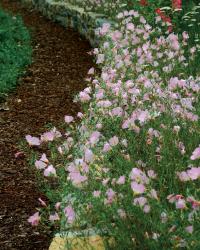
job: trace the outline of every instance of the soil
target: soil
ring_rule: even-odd
[[[79,106],[73,102],[74,95],[84,88],[86,84],[85,79],[88,69],[93,66],[93,59],[88,53],[91,49],[89,43],[77,33],[70,29],[66,29],[55,23],[46,19],[39,13],[32,9],[28,10],[21,5],[19,1],[11,0],[1,0],[1,4],[4,10],[10,11],[13,15],[20,14],[23,18],[25,25],[31,29],[34,50],[33,57],[33,62],[27,70],[26,75],[19,80],[20,84],[14,93],[10,94],[6,101],[5,108],[0,109],[0,250],[12,250],[16,249],[25,250],[45,250],[49,247],[52,237],[52,232],[47,228],[40,229],[31,227],[27,221],[28,217],[37,211],[35,208],[40,206],[38,200],[39,197],[46,199],[39,189],[36,183],[34,174],[29,171],[29,167],[26,161],[26,157],[15,158],[15,153],[19,152],[18,144],[27,134],[38,135],[46,130],[45,125],[51,123],[57,126],[63,119],[64,115],[75,115],[79,110]]]

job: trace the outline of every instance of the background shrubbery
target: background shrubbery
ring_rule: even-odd
[[[126,11],[133,9],[139,11],[145,18],[150,25],[155,26],[155,17],[161,15],[157,13],[162,13],[162,20],[164,27],[162,25],[161,28],[165,31],[167,27],[172,27],[168,30],[180,34],[184,31],[187,31],[189,35],[189,44],[190,48],[197,45],[197,51],[198,55],[193,63],[193,67],[191,70],[191,74],[196,75],[196,71],[199,70],[198,63],[200,60],[200,4],[198,0],[189,0],[176,1],[178,2],[182,2],[182,9],[180,10],[173,8],[173,7],[172,0],[162,0],[158,1],[152,0],[122,0],[118,1],[106,0],[89,0],[83,1],[75,0],[62,0],[81,7],[85,9],[85,11],[90,11],[102,14],[112,20],[116,20],[116,15],[121,12]],[[185,56],[189,57],[189,52],[185,49]]]
[[[25,28],[21,18],[19,17],[13,17],[8,14],[4,12],[0,8],[0,98],[4,97],[4,94],[11,90],[16,86],[18,77],[24,72],[24,67],[31,62],[31,56],[32,52],[31,47],[30,36],[28,30]]]

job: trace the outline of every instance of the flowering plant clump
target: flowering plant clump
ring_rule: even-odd
[[[183,1],[181,0],[161,0],[157,1],[153,0],[119,0],[121,1],[105,0],[59,0],[81,7],[87,12],[94,12],[102,15],[110,20],[116,20],[117,13],[127,11],[134,9],[140,12],[151,26],[156,26],[155,18],[160,19],[161,27],[160,25],[161,30],[170,32],[174,32],[181,35],[183,31],[187,31],[189,35],[188,45],[191,48],[197,45],[196,57],[190,70],[190,74],[196,76],[196,74],[199,74],[199,67],[198,67],[200,55],[200,44],[199,39],[200,35],[199,30],[200,4],[198,0]],[[188,59],[190,56],[189,50],[185,48],[185,55]]]
[[[146,18],[134,10],[120,12],[117,16],[117,26],[112,30],[109,24],[105,24],[95,32],[103,39],[100,47],[93,50],[97,64],[101,69],[101,75],[96,74],[94,68],[89,70],[88,75],[89,86],[78,94],[76,100],[81,102],[86,112],[77,114],[78,124],[74,122],[74,118],[70,116],[65,116],[66,131],[64,135],[55,128],[39,137],[26,136],[27,141],[31,147],[40,147],[47,142],[51,152],[48,158],[45,154],[41,154],[35,162],[36,168],[49,180],[55,179],[58,183],[55,190],[50,192],[49,196],[54,205],[48,208],[49,214],[49,222],[59,224],[61,231],[92,229],[99,234],[105,236],[105,246],[110,249],[164,249],[184,248],[189,249],[198,249],[200,232],[200,191],[198,186],[200,175],[199,165],[200,161],[199,117],[200,113],[199,99],[200,85],[200,78],[189,75],[189,69],[195,59],[195,47],[190,50],[190,61],[184,57],[184,49],[188,44],[189,35],[185,32],[180,36],[170,32],[164,36],[161,29],[153,27],[147,23]],[[36,226],[41,219],[40,212],[30,217],[29,222]],[[158,28],[160,20],[159,16],[156,20]],[[108,239],[112,237],[112,244]]]

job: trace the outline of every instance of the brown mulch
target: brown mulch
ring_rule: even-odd
[[[68,114],[75,115],[79,109],[78,105],[73,103],[73,98],[76,93],[85,87],[84,79],[89,68],[93,66],[93,59],[88,53],[91,49],[89,43],[73,30],[64,28],[46,19],[39,13],[34,10],[28,10],[20,5],[19,1],[11,0],[1,0],[1,4],[4,9],[16,14],[21,14],[27,27],[31,29],[32,33],[34,52],[32,65],[28,68],[26,76],[20,79],[21,84],[17,88],[6,100],[9,110],[0,110],[0,250],[35,250],[44,250],[48,249],[52,236],[50,230],[42,229],[32,228],[27,221],[28,217],[36,211],[35,208],[39,206],[38,197],[45,197],[38,189],[34,175],[29,171],[25,156],[16,160],[15,153],[18,152],[18,144],[20,140],[24,138],[26,134],[37,135],[46,130],[44,126],[49,123],[57,125],[63,120],[64,115]]]

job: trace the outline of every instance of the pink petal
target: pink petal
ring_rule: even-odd
[[[56,171],[54,167],[52,166],[54,165],[49,165],[44,171],[44,176],[48,177],[48,176],[52,175],[56,176]]]
[[[131,187],[134,193],[139,194],[141,194],[145,192],[145,186],[142,184],[138,184],[138,183],[133,181],[131,184]]]
[[[35,137],[33,137],[30,135],[26,135],[25,139],[26,137],[26,140],[30,146],[39,146],[40,145],[40,141],[39,138]]]
[[[67,219],[67,221],[70,225],[71,224],[74,222],[75,218],[75,213],[71,205],[70,205],[66,207],[65,206],[64,212]]]
[[[69,124],[70,123],[74,121],[74,118],[71,116],[65,116],[65,122]]]
[[[39,212],[36,212],[36,213],[29,217],[28,222],[31,223],[32,226],[37,226],[39,223],[40,219]]]

